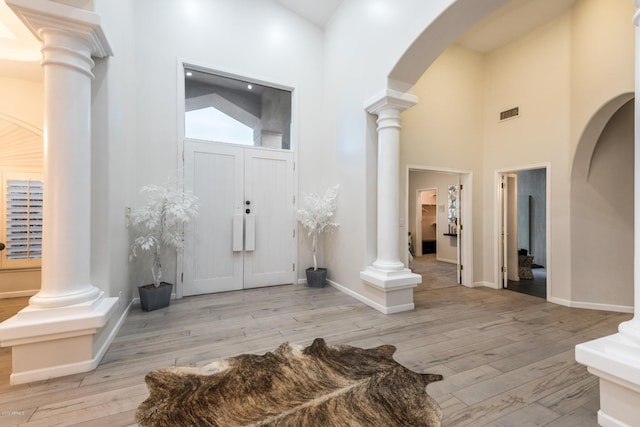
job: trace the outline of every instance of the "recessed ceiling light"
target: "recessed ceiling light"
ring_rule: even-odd
[[[187,71],[186,74],[187,77],[190,77],[194,74],[190,71]]]
[[[248,90],[252,90],[252,88],[253,88],[251,84],[248,84],[247,87]]]

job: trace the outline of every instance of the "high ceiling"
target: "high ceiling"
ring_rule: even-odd
[[[468,48],[483,52],[488,52],[548,22],[570,8],[577,0],[512,0],[504,7],[495,12],[480,22],[460,38],[458,42]],[[0,75],[10,77],[38,81],[42,78],[39,62],[40,58],[40,44],[36,39],[22,24],[5,3],[4,0],[0,0]],[[280,4],[321,28],[325,26],[344,0],[275,0]],[[62,0],[53,1],[66,2]]]

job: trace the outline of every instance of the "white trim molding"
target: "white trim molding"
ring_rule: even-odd
[[[331,280],[326,280],[331,286],[363,303],[372,308],[384,314],[392,314],[401,312],[414,310],[415,306],[413,303],[405,304],[400,304],[391,306],[387,305],[380,304],[354,291]]]
[[[634,306],[627,306],[607,304],[587,302],[573,301],[555,297],[553,297],[549,299],[549,303],[550,302],[572,308],[589,309],[594,310],[615,312],[626,313],[634,313]]]

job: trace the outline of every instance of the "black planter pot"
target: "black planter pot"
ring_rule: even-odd
[[[326,284],[327,268],[319,268],[315,270],[311,267],[306,270],[307,283],[309,287],[320,288],[324,287]]]
[[[138,287],[142,311],[151,311],[169,306],[173,287],[173,284],[165,282],[161,282],[159,287],[155,288],[153,284]]]

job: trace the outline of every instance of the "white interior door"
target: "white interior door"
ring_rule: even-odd
[[[185,189],[192,191],[199,197],[201,207],[199,216],[185,228],[185,246],[183,262],[183,296],[194,295],[289,283],[294,281],[295,238],[293,234],[294,225],[293,180],[293,162],[292,153],[248,148],[222,144],[189,141],[185,141]]]
[[[244,288],[250,288],[290,283],[294,281],[294,255],[295,225],[293,191],[293,161],[291,152],[245,149],[245,205],[246,209],[245,226]]]
[[[185,172],[184,185],[186,190],[191,191],[200,199],[200,213],[192,222],[185,227],[185,240],[183,264],[183,296],[243,289],[243,257],[242,250],[234,250],[234,242],[241,249],[234,240],[233,228],[235,215],[243,212],[244,176],[243,153],[233,146],[190,141],[185,143]]]

